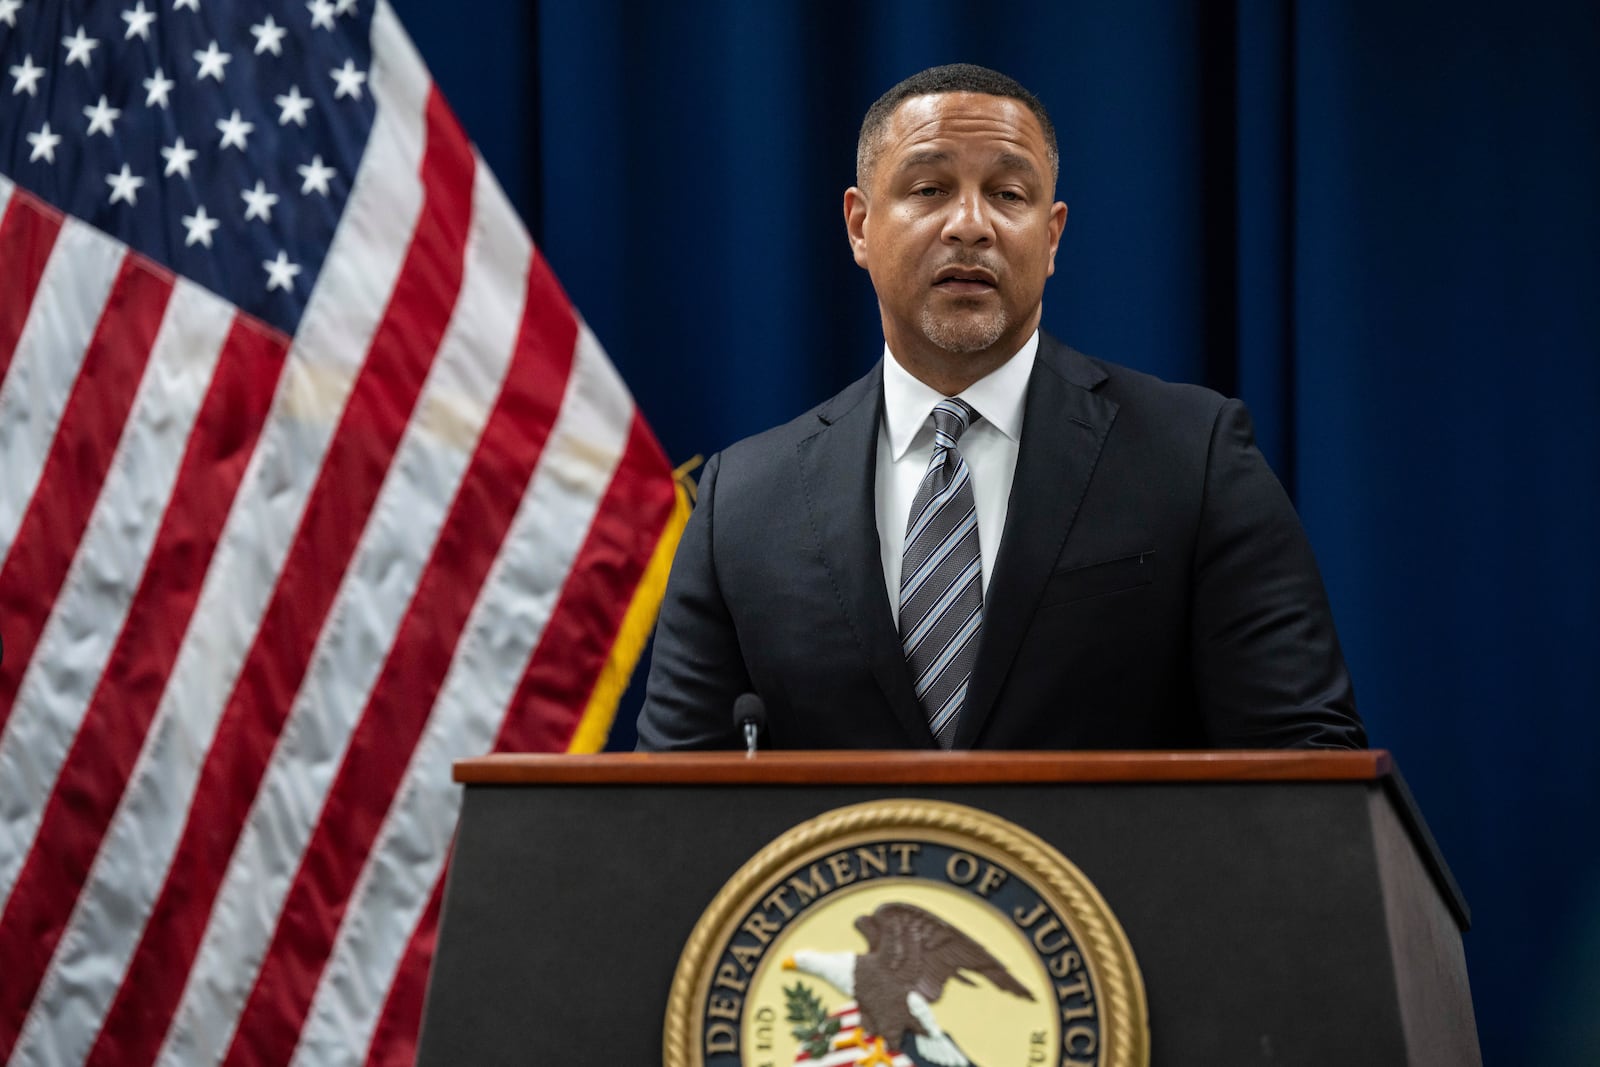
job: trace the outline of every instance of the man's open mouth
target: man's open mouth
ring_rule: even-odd
[[[948,291],[971,292],[995,288],[998,282],[992,273],[982,268],[957,265],[952,265],[940,269],[935,275],[934,286]]]

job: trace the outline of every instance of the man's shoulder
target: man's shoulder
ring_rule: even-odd
[[[873,418],[879,407],[881,392],[881,364],[838,393],[787,422],[737,441],[722,450],[720,460],[725,469],[730,463],[737,465],[758,465],[778,459],[788,460],[799,444],[846,418]]]
[[[1170,381],[1128,366],[1085,354],[1046,334],[1042,334],[1037,364],[1062,378],[1070,385],[1090,390],[1119,405],[1130,404],[1153,407],[1158,410],[1189,413],[1210,419],[1228,400],[1222,394],[1201,385]]]

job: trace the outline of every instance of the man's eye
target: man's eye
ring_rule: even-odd
[[[940,190],[935,187],[925,187],[914,190],[913,195],[929,198],[940,195]]]
[[[999,199],[1016,202],[1021,200],[1021,196],[1014,191],[1008,190],[1001,190],[995,194]]]

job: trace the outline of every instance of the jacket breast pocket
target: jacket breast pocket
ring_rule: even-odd
[[[1056,605],[1137,589],[1151,584],[1155,575],[1154,551],[1149,550],[1102,562],[1056,571],[1047,582],[1041,602],[1041,607]]]

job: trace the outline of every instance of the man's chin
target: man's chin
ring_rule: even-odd
[[[1008,324],[1004,315],[991,315],[979,317],[937,316],[925,312],[921,321],[922,331],[929,342],[943,351],[959,355],[967,355],[986,351],[999,342],[1004,335]]]

